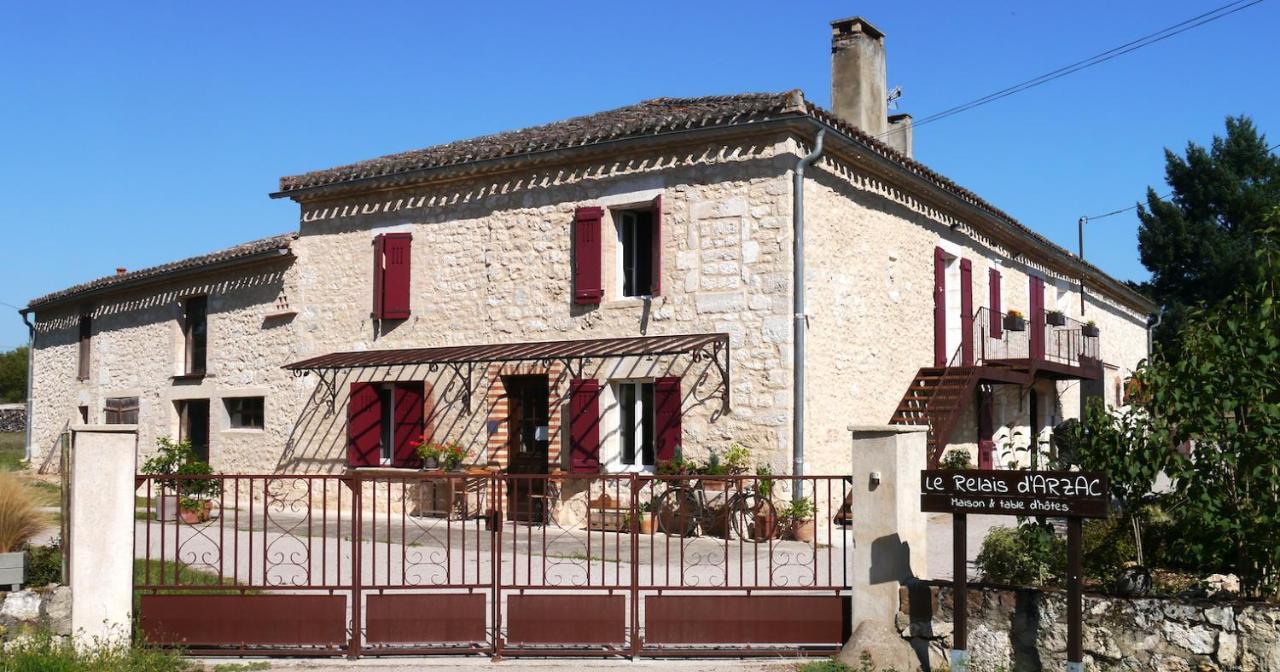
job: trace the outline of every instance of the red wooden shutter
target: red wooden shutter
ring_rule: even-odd
[[[682,430],[681,425],[681,379],[677,377],[665,377],[655,380],[654,395],[655,456],[658,461],[667,461],[675,458],[681,443]]]
[[[348,443],[347,462],[350,467],[379,465],[381,430],[381,407],[377,386],[372,383],[353,383],[350,387],[350,393],[348,401]]]
[[[963,366],[972,366],[974,362],[973,309],[972,264],[969,259],[960,259],[960,287],[961,291],[960,310],[962,360]]]
[[[942,247],[936,247],[934,257],[934,325],[935,367],[945,367],[948,362],[948,354],[946,344],[946,301],[945,274],[946,257]]]
[[[1044,280],[1037,277],[1030,278],[1029,315],[1030,345],[1031,357],[1037,359],[1043,359],[1045,354],[1045,344],[1044,340],[1046,327],[1044,309]]]
[[[651,257],[652,266],[651,273],[651,287],[650,294],[655,297],[661,295],[663,239],[662,230],[662,219],[663,215],[662,202],[662,196],[658,195],[652,201],[652,221],[651,230],[652,234]]]
[[[989,327],[990,337],[994,339],[1002,339],[1001,288],[1001,273],[994,268],[989,270],[989,311],[990,323]]]
[[[382,309],[381,318],[394,320],[407,319],[410,315],[411,277],[411,253],[412,233],[390,233],[384,235],[383,254]]]
[[[383,319],[384,276],[384,257],[385,239],[383,234],[374,236],[373,243],[374,252],[373,259],[373,290],[371,315],[376,319]]]
[[[601,225],[603,210],[599,207],[581,207],[576,209],[573,230],[574,262],[573,274],[574,288],[574,303],[580,305],[598,305],[603,295],[601,272]]]
[[[600,382],[593,379],[573,379],[570,383],[570,467],[571,473],[598,473],[600,468],[599,453],[600,444],[599,431],[600,420],[599,407]]]
[[[420,464],[413,443],[421,438],[424,432],[424,387],[422,383],[401,383],[396,385],[394,392],[394,403],[395,419],[393,443],[393,467],[416,467]]]

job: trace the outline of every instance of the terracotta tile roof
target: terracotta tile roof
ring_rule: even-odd
[[[538,126],[494,134],[381,157],[348,165],[280,178],[279,195],[287,196],[294,191],[364,179],[390,176],[406,172],[515,156],[536,152],[596,144],[601,142],[694,128],[730,126],[786,113],[801,113],[803,98],[799,91],[779,93],[753,93],[695,98],[659,98],[624,107]]]
[[[1078,268],[1082,262],[1072,253],[1054,243],[964,187],[857,128],[842,121],[831,112],[806,101],[801,90],[775,93],[751,93],[693,98],[659,98],[624,107],[547,124],[400,153],[338,167],[281,178],[277,197],[290,197],[303,190],[338,185],[348,182],[386,178],[412,172],[496,159],[512,158],[537,152],[588,146],[614,140],[636,139],[672,131],[729,127],[772,119],[808,117],[833,128],[905,171],[992,215],[1045,248],[1061,262]],[[1082,263],[1088,274],[1105,284],[1147,313],[1156,308],[1152,302],[1093,265]]]
[[[210,253],[144,269],[103,277],[42,296],[28,302],[28,308],[34,308],[77,298],[87,294],[109,289],[123,288],[166,276],[183,274],[225,264],[247,261],[253,258],[288,250],[297,237],[297,233],[288,233],[245,243]]]

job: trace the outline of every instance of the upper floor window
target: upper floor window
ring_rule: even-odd
[[[411,251],[412,233],[388,233],[376,236],[374,240],[374,279],[373,318],[381,320],[400,320],[410,318]]]
[[[91,342],[92,336],[92,317],[89,315],[82,315],[79,319],[78,379],[83,380],[87,380],[90,376]]]
[[[139,397],[106,398],[104,405],[104,424],[138,424]]]
[[[618,241],[618,264],[621,287],[620,295],[624,297],[636,297],[652,295],[654,241],[652,212],[648,210],[627,210],[615,213]]]
[[[207,350],[207,297],[202,296],[189,298],[184,302],[183,313],[183,332],[185,340],[185,357],[184,374],[189,375],[202,375],[206,372]]]

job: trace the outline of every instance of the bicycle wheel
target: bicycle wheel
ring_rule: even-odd
[[[676,486],[668,489],[655,501],[653,506],[657,530],[670,535],[683,536],[696,536],[700,517],[700,506],[694,493],[689,488]]]
[[[777,530],[776,519],[776,510],[771,500],[751,490],[736,494],[727,506],[727,512],[730,518],[730,525],[734,535],[741,540],[753,542],[763,542],[774,538]]]

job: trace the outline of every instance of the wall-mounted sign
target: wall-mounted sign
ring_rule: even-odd
[[[1107,480],[1103,474],[1088,472],[1046,471],[934,470],[921,471],[922,485],[921,510],[928,512],[1031,516],[1103,518],[1108,515],[1109,492]]]

